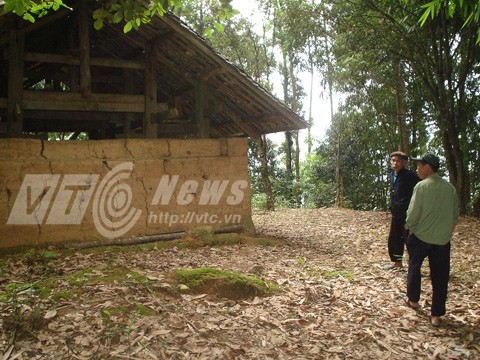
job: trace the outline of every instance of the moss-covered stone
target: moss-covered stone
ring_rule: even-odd
[[[200,268],[189,270],[175,270],[173,274],[176,283],[186,285],[194,293],[204,293],[224,298],[236,300],[250,298],[257,296],[267,296],[279,291],[278,285],[266,282],[258,278],[231,271],[227,271],[211,268]]]

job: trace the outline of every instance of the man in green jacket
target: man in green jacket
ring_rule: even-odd
[[[440,177],[437,173],[439,166],[439,157],[432,153],[426,153],[420,158],[413,158],[417,163],[417,172],[421,180],[415,187],[408,209],[405,227],[409,232],[407,243],[407,248],[409,256],[409,265],[407,279],[407,295],[406,302],[411,307],[418,309],[421,289],[421,267],[424,260],[428,256],[433,291],[431,311],[431,322],[433,326],[440,326],[440,317],[446,314],[446,303],[450,269],[450,241],[453,234],[453,230],[459,219],[458,201],[455,189],[450,183]]]

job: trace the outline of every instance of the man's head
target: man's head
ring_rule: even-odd
[[[398,151],[397,151],[390,154],[391,164],[392,168],[396,174],[401,170],[407,166],[408,161],[408,157],[405,153]]]
[[[423,180],[432,174],[437,172],[439,168],[440,160],[438,156],[430,152],[426,152],[422,157],[416,158],[411,159],[417,161],[417,171],[419,178]]]

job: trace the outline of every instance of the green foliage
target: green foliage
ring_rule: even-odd
[[[41,249],[43,250],[31,250],[25,253],[24,256],[25,258],[29,259],[34,262],[42,262],[58,258],[62,255],[59,252],[46,249]]]
[[[361,110],[344,105],[336,114],[332,125],[327,134],[327,138],[317,151],[322,158],[327,160],[323,166],[331,171],[319,172],[319,178],[326,182],[333,182],[337,147],[338,140],[339,161],[341,173],[343,179],[344,199],[344,206],[359,210],[387,210],[388,190],[387,176],[389,168],[388,156],[390,143],[386,141],[387,133],[382,131],[382,124],[375,124],[375,119],[367,105],[362,106]],[[333,188],[330,194],[330,201],[334,200]],[[341,134],[339,138],[337,132]]]
[[[253,209],[263,210],[267,210],[267,195],[264,193],[252,193],[251,203]]]
[[[249,141],[248,154],[248,162],[252,193],[252,198],[257,208],[266,208],[266,190],[262,179],[261,170],[261,160],[256,143],[250,139]],[[283,181],[285,177],[285,173],[279,161],[279,151],[276,146],[271,140],[267,139],[267,159],[268,175],[272,184],[272,189],[277,203],[281,203],[284,196],[286,196],[288,189]]]
[[[190,0],[152,0],[146,7],[144,2],[127,0],[118,0],[104,1],[96,0],[101,6],[93,11],[94,28],[98,30],[102,28],[105,22],[116,24],[123,23],[123,31],[126,33],[132,30],[136,30],[143,24],[150,22],[152,17],[158,15],[163,16],[166,12],[180,8]],[[37,18],[40,18],[52,11],[56,11],[62,8],[72,9],[61,0],[43,0],[39,2],[28,0],[6,0],[2,11],[6,13],[12,12],[22,17],[26,20],[34,23]],[[215,10],[209,19],[211,26],[206,28],[202,35],[210,37],[214,31],[223,32],[223,26],[220,22],[228,19],[239,13],[233,9],[228,0],[213,0],[212,3],[215,4]]]
[[[297,255],[297,259],[300,265],[300,266],[305,267],[306,263],[305,259],[299,255],[298,257]]]
[[[420,25],[423,26],[428,19],[432,20],[438,16],[439,16],[440,12],[444,12],[449,19],[454,18],[456,14],[459,14],[464,20],[463,26],[474,25],[477,29],[477,38],[476,43],[480,45],[480,5],[478,1],[474,0],[433,0],[421,6],[424,11],[419,20]]]
[[[61,0],[43,0],[38,2],[29,0],[5,0],[5,4],[3,7],[3,12],[5,13],[12,12],[23,18],[23,19],[34,23],[36,18],[41,18],[47,14],[52,11],[56,11],[63,7],[64,8],[71,9]]]
[[[303,206],[307,208],[315,208],[319,207],[332,206],[335,201],[334,176],[334,172],[327,159],[318,152],[314,152],[310,154],[307,154],[306,158],[302,163],[301,169],[302,189]]]
[[[357,0],[349,2],[331,2],[329,23],[337,71],[334,78],[337,89],[345,93],[345,101],[338,111],[321,152],[334,166],[335,156],[339,153],[340,174],[343,179],[344,195],[354,209],[386,209],[388,184],[386,180],[389,168],[387,155],[401,144],[401,136],[406,135],[406,151],[417,156],[427,148],[434,147],[439,154],[448,154],[459,138],[457,155],[462,155],[468,159],[446,164],[449,168],[449,176],[462,173],[459,163],[467,169],[472,168],[471,158],[473,141],[464,141],[478,131],[478,124],[465,131],[474,118],[478,118],[478,81],[473,79],[474,68],[479,64],[478,50],[473,47],[473,32],[461,24],[456,11],[436,12],[434,20],[424,24],[422,29],[418,22],[420,7],[419,2],[405,1],[374,2],[366,0]],[[400,118],[406,129],[406,134],[400,133]],[[441,49],[431,44],[445,44]],[[472,179],[472,183],[478,183],[478,179]],[[467,170],[465,177],[472,176]]]

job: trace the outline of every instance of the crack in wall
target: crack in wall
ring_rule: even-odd
[[[134,159],[135,158],[133,153],[131,151],[128,146],[128,139],[125,139],[124,142],[124,146],[127,151],[132,159]]]

